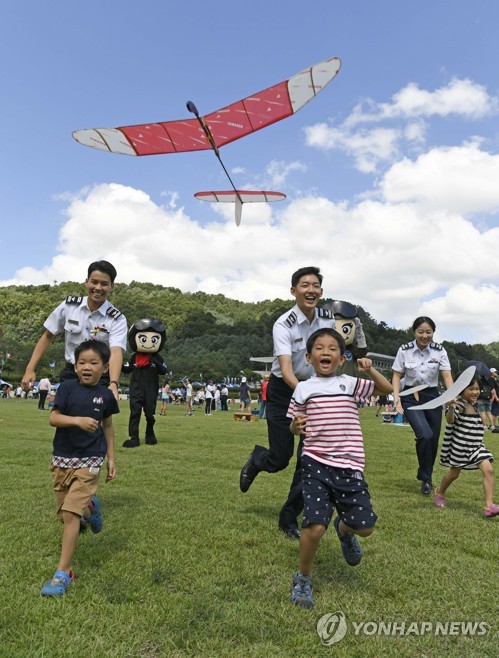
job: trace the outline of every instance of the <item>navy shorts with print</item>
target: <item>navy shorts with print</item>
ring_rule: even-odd
[[[374,527],[377,517],[373,510],[367,484],[361,471],[331,467],[315,460],[307,455],[302,455],[302,470],[304,509],[302,523],[303,529],[311,524],[329,525],[335,508],[346,525],[355,530]]]

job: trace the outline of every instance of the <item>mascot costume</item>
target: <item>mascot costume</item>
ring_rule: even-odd
[[[129,439],[123,443],[123,447],[131,448],[140,446],[139,427],[142,409],[146,419],[145,443],[151,445],[158,444],[154,431],[156,405],[158,397],[159,383],[159,376],[166,373],[167,367],[159,353],[166,341],[166,331],[164,323],[157,319],[148,318],[137,321],[131,328],[128,335],[129,346],[133,353],[129,362],[123,364],[122,369],[123,373],[131,373],[129,392],[130,413],[129,424]]]
[[[346,359],[345,363],[341,370],[342,374],[355,375],[354,363],[357,359],[365,357],[367,353],[367,345],[365,336],[361,322],[358,316],[358,310],[356,306],[348,302],[342,301],[333,301],[332,303],[328,303],[323,306],[333,312],[335,319],[335,326],[337,331],[341,334],[345,341],[346,347],[345,355]]]

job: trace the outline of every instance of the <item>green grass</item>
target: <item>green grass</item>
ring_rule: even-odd
[[[293,607],[289,601],[291,578],[298,565],[298,544],[277,531],[277,514],[289,487],[292,469],[274,475],[260,474],[247,495],[238,492],[239,471],[255,442],[267,445],[265,421],[254,423],[233,422],[231,412],[205,417],[201,410],[189,419],[180,407],[170,407],[167,418],[157,416],[158,445],[126,450],[120,447],[127,435],[128,407],[125,401],[116,422],[118,479],[99,488],[105,521],[102,534],[81,536],[73,566],[78,578],[62,599],[43,599],[39,588],[51,576],[59,557],[61,526],[56,520],[49,468],[53,431],[48,424],[48,413],[37,412],[36,401],[0,401],[0,469],[2,500],[0,527],[0,657],[55,658],[72,656],[153,658],[191,656],[207,657],[370,656],[497,656],[497,595],[498,519],[486,520],[480,516],[483,503],[481,476],[475,472],[463,474],[448,493],[448,510],[433,509],[431,498],[421,497],[415,477],[416,462],[411,429],[386,426],[371,408],[361,411],[368,460],[366,475],[379,521],[372,537],[361,540],[365,554],[360,566],[351,569],[344,561],[334,531],[327,532],[320,546],[315,568],[315,608],[309,611]],[[486,621],[491,629],[482,636],[437,636],[433,633],[395,637],[355,633],[353,622],[417,622]],[[315,629],[320,616],[342,610],[349,622],[346,637],[333,647],[323,646]],[[487,435],[489,448],[499,454],[497,435]],[[445,472],[438,466],[436,478]]]

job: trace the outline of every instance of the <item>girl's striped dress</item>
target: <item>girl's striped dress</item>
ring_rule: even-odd
[[[494,459],[492,455],[486,448],[483,441],[484,433],[484,427],[480,416],[477,412],[470,414],[465,414],[463,408],[456,406],[454,410],[454,422],[447,424],[441,449],[440,464],[446,467],[453,467],[471,470],[476,469],[481,462],[488,459],[491,463]],[[470,404],[466,404],[467,408],[473,408]]]

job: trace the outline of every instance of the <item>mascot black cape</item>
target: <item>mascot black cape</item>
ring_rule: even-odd
[[[140,446],[139,427],[142,410],[144,413],[146,421],[145,443],[151,445],[157,444],[157,439],[154,432],[156,405],[158,397],[159,381],[159,376],[166,373],[167,367],[159,353],[166,341],[166,331],[164,323],[157,319],[148,318],[137,321],[129,330],[128,337],[129,346],[133,353],[129,361],[123,364],[122,369],[123,373],[131,373],[129,392],[130,413],[129,424],[129,439],[123,443],[123,447],[131,448]]]

